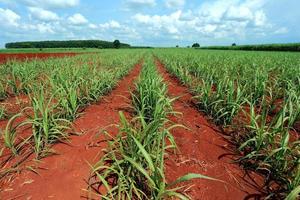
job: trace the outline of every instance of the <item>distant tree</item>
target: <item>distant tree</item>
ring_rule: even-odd
[[[200,44],[199,43],[195,43],[191,46],[194,48],[199,48],[200,46]]]
[[[116,49],[120,48],[121,44],[119,40],[115,40],[113,43],[114,48],[118,48]]]
[[[232,46],[237,46],[236,43],[233,43]]]
[[[190,46],[187,46],[187,48],[190,48]]]
[[[179,48],[179,45],[176,45],[176,48]]]

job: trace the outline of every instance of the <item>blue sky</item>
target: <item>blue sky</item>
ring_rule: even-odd
[[[239,44],[270,43],[300,42],[300,0],[294,0],[112,0],[108,1],[90,0],[0,0],[0,47],[4,47],[5,42],[43,40],[88,39],[114,40],[115,39],[135,45],[168,46],[178,45],[183,46],[191,45],[194,41],[204,45],[227,45],[234,42]]]

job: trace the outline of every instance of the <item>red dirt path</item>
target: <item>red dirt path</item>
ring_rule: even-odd
[[[25,199],[40,200],[44,199],[67,200],[79,199],[88,195],[82,190],[87,188],[86,180],[89,176],[91,169],[88,163],[93,164],[100,159],[101,150],[106,147],[106,143],[102,142],[105,138],[103,134],[98,134],[104,128],[114,135],[118,132],[115,127],[108,128],[111,124],[117,124],[119,120],[118,110],[126,111],[128,107],[130,95],[129,88],[133,88],[133,81],[138,75],[141,69],[141,64],[137,64],[129,75],[119,82],[119,86],[108,95],[100,100],[97,104],[87,107],[83,116],[76,120],[74,124],[76,132],[82,133],[82,136],[71,136],[69,145],[63,144],[56,144],[53,148],[59,155],[52,156],[44,158],[40,164],[35,164],[41,169],[37,170],[39,175],[29,171],[25,171],[15,178],[0,196],[0,199],[7,199],[11,198],[18,199]]]
[[[37,59],[35,58],[42,59],[46,59],[52,57],[59,57],[74,56],[78,54],[79,53],[0,53],[0,64],[3,63],[4,63],[10,60],[18,60],[23,61],[27,59]]]
[[[233,161],[227,156],[223,156],[230,154],[229,145],[214,126],[208,122],[205,118],[193,105],[191,101],[192,97],[187,88],[179,84],[177,80],[169,75],[162,64],[158,61],[156,61],[159,70],[162,74],[167,84],[169,84],[168,89],[170,97],[181,97],[173,103],[174,111],[183,113],[179,118],[173,117],[171,120],[177,123],[182,124],[191,130],[177,129],[172,131],[178,146],[179,152],[175,154],[171,153],[166,161],[166,176],[169,183],[188,173],[198,173],[225,181],[227,184],[221,182],[199,179],[192,181],[193,187],[186,193],[194,200],[230,200],[253,199],[255,198],[249,198],[251,194],[257,197],[259,193],[256,188],[256,184],[251,180],[238,165],[230,163]],[[255,181],[261,182],[261,178],[256,175],[250,174]]]

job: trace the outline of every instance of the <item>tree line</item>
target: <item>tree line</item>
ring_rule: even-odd
[[[293,52],[300,51],[300,43],[296,43],[280,44],[270,44],[252,45],[237,45],[234,43],[230,46],[216,46],[200,47],[200,49],[207,49],[226,50],[239,50],[258,51],[289,51]]]
[[[69,40],[67,41],[34,41],[18,42],[8,43],[4,46],[9,49],[12,48],[129,48],[130,46],[129,44],[121,43],[118,39],[113,42],[98,40]]]
[[[207,46],[201,47],[199,43],[193,43],[193,45],[191,46],[187,46],[187,48],[191,48],[190,47],[198,49],[203,49],[222,50],[237,50],[256,51],[282,51],[299,52],[300,50],[300,43],[296,43],[276,44],[268,44],[248,45],[238,45],[235,43],[234,43],[230,46]],[[180,45],[175,46],[178,48],[179,46]]]

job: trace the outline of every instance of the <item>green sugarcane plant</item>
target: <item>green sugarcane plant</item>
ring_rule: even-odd
[[[34,115],[28,115],[28,119],[27,124],[30,124],[32,127],[32,134],[31,138],[33,142],[34,148],[35,153],[38,158],[42,157],[46,155],[49,149],[49,145],[54,143],[68,138],[68,135],[66,131],[70,129],[70,121],[66,119],[60,117],[60,114],[55,112],[55,107],[57,106],[53,103],[53,99],[54,95],[50,96],[48,99],[45,93],[42,85],[39,89],[35,90],[35,95],[31,98],[32,102],[32,108],[26,108],[28,109],[32,109]]]

